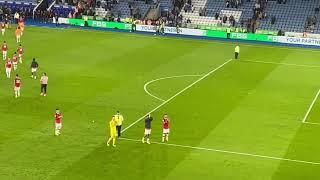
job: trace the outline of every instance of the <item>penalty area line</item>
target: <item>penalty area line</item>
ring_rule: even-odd
[[[319,89],[314,98],[307,111],[302,121],[302,123],[305,123],[314,124],[316,123],[311,123],[307,122],[307,119],[316,101],[317,100],[320,93],[320,89]]]
[[[164,101],[159,105],[147,113],[143,116],[138,119],[126,127],[121,131],[122,133],[124,132],[142,120],[149,114],[152,113],[160,108],[175,98],[179,95],[195,85],[210,75],[223,67],[227,64],[231,62],[232,60],[233,59],[229,59],[229,60],[225,62],[201,77],[186,87],[178,92],[174,95],[165,101]]]
[[[284,161],[298,163],[316,165],[320,165],[320,162],[316,162],[308,161],[293,159],[285,158],[270,156],[256,154],[240,152],[225,150],[220,149],[208,148],[192,146],[175,144],[169,143],[155,142],[151,142],[151,144],[163,145],[175,147],[191,149],[198,150],[213,152],[228,154],[236,155],[240,156],[244,156],[260,158],[274,160]],[[122,138],[122,137],[119,139],[123,140],[135,142],[140,142],[141,144],[141,140],[126,138]]]

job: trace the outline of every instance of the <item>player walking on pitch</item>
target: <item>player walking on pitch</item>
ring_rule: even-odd
[[[111,140],[112,142],[113,147],[116,147],[115,142],[116,144],[117,132],[116,126],[117,124],[115,117],[116,116],[113,116],[111,121],[109,123],[110,133],[110,137],[107,142],[107,146],[111,146],[110,145]]]
[[[24,50],[21,44],[20,44],[17,50],[19,59],[19,62],[22,63],[22,57],[24,53]]]
[[[169,138],[170,128],[170,121],[167,115],[164,115],[163,122],[163,131],[162,142],[166,142],[164,141],[168,142]]]
[[[57,107],[55,114],[55,135],[58,136],[61,134],[62,124],[62,120],[63,116],[59,109]]]
[[[18,74],[17,74],[15,79],[14,80],[14,88],[15,98],[21,97],[20,96],[21,83],[22,83],[20,78]]]
[[[11,77],[12,66],[13,66],[12,62],[10,58],[8,58],[8,59],[5,66],[6,70],[6,77],[9,78]]]
[[[47,92],[48,79],[48,75],[47,77],[46,73],[43,73],[43,75],[40,80],[41,86],[41,94],[39,95],[43,96],[46,96]]]
[[[5,33],[5,28],[6,28],[4,23],[1,23],[1,32],[3,37]]]
[[[31,64],[31,78],[32,78],[36,79],[37,77],[37,70],[39,66],[39,65],[35,59],[34,57]]]
[[[153,120],[153,116],[152,118],[151,114],[148,114],[145,119],[145,126],[144,137],[142,139],[142,143],[146,143],[145,142],[148,144],[150,144],[151,127],[151,123]]]
[[[17,70],[18,64],[18,58],[16,52],[15,52],[12,58],[13,65],[13,69],[16,70]]]
[[[6,60],[7,58],[8,46],[5,40],[2,46],[2,48],[3,60]]]
[[[21,41],[22,31],[20,26],[18,26],[15,32],[16,38],[17,43],[20,43]]]

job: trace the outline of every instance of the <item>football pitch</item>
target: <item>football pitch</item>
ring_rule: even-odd
[[[5,79],[4,62],[0,61],[0,102],[1,127],[0,132],[0,179],[42,179],[128,179],[132,180],[147,179],[261,180],[283,180],[320,179],[320,96],[320,52],[315,49],[281,47],[253,44],[241,44],[240,60],[232,60],[236,43],[152,36],[122,33],[67,29],[52,29],[27,27],[22,43],[25,50],[24,62],[17,70],[22,79],[21,99],[13,98],[13,78]],[[105,146],[109,134],[108,123],[118,109],[125,118],[122,137],[117,143],[117,148]],[[40,97],[40,82],[30,78],[30,64],[33,57],[37,59],[40,67],[38,73],[46,72],[49,76],[48,97]],[[140,143],[144,130],[143,117],[150,112],[154,118],[150,145]],[[61,109],[64,116],[61,136],[54,136],[54,112],[57,107]],[[171,120],[169,143],[161,143],[162,131],[162,116],[167,113]],[[17,47],[14,38],[13,29],[0,40],[8,40],[10,56]]]

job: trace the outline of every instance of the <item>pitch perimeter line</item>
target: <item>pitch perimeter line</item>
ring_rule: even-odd
[[[318,98],[318,97],[320,93],[320,89],[319,89],[311,104],[310,105],[308,110],[304,117],[302,122],[304,123],[308,122],[306,121],[315,103]]]
[[[247,60],[240,60],[241,63],[241,61],[244,62],[250,62],[255,63],[270,64],[279,65],[292,66],[301,67],[316,68],[320,68],[320,66],[312,65],[295,64],[289,63],[280,63],[268,61],[263,61]]]
[[[208,148],[192,146],[175,144],[167,143],[155,142],[151,142],[151,144],[154,144],[163,145],[176,147],[185,148],[199,150],[214,152],[237,155],[241,156],[245,156],[261,158],[268,159],[284,161],[293,162],[299,163],[316,165],[320,165],[320,162],[316,162],[308,161],[293,159],[285,158],[270,156],[255,154],[239,152],[225,150],[219,149]],[[132,139],[128,138],[121,138],[119,139],[136,142],[141,142],[141,140]]]
[[[143,119],[149,114],[152,113],[157,110],[161,107],[169,102],[179,95],[193,86],[210,75],[216,71],[220,69],[227,64],[233,60],[231,59],[222,64],[216,68],[212,70],[194,82],[183,89],[181,90],[177,93],[162,103],[158,106],[147,113],[143,116],[139,118],[139,119],[132,123],[121,131],[122,133],[124,132],[137,123]]]
[[[157,81],[168,79],[178,78],[187,77],[198,77],[203,75],[178,75],[176,76],[169,76],[156,79],[152,80],[148,82],[144,85],[144,91],[149,95],[152,97],[161,101],[164,102],[165,100],[154,95],[148,91],[147,86]]]

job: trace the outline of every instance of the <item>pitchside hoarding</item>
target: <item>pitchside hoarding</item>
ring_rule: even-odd
[[[230,39],[238,39],[252,41],[279,43],[301,45],[316,46],[320,47],[320,39],[314,38],[304,38],[294,37],[278,36],[261,34],[243,33],[230,33]],[[165,27],[164,30],[166,34],[177,34],[195,36],[199,36],[219,38],[227,38],[227,34],[225,31],[209,30],[192,29],[184,28],[169,27]],[[114,22],[98,21],[92,20],[88,20],[88,26],[95,27],[112,29],[131,30],[131,24]],[[85,24],[84,20],[80,19],[75,19],[59,18],[58,22],[62,24],[68,24],[78,26],[84,26]],[[151,32],[155,33],[157,28],[156,26],[146,25],[136,25],[136,30],[143,32]]]

